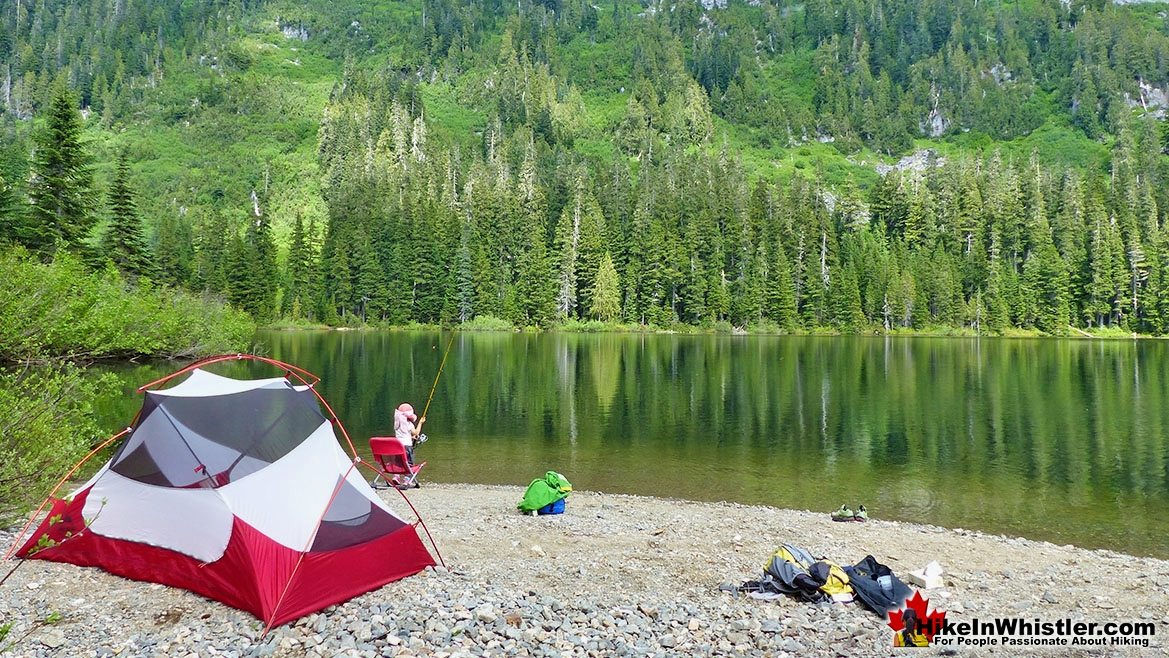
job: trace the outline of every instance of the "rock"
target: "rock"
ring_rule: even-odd
[[[62,631],[56,629],[52,629],[42,634],[40,638],[40,643],[51,649],[56,649],[62,646],[65,641],[65,637]]]
[[[770,634],[778,633],[782,630],[782,626],[776,620],[764,620],[760,625],[760,630],[765,633],[772,633]]]
[[[1055,604],[1059,601],[1049,589],[1042,594],[1041,599],[1044,603]]]
[[[802,654],[805,650],[804,645],[793,639],[789,638],[781,641],[780,648],[784,651],[797,655]]]
[[[673,635],[663,635],[659,640],[659,645],[665,648],[671,648],[677,646],[677,641]]]

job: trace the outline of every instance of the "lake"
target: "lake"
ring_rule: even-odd
[[[870,516],[992,532],[1169,558],[1169,343],[1158,341],[885,337],[791,337],[594,334],[459,333],[455,336],[424,427],[431,440],[417,449],[417,459],[428,461],[422,480],[524,485],[551,469],[563,473],[578,489],[778,506],[829,512],[843,504],[868,506]],[[407,400],[421,412],[452,334],[434,332],[314,331],[260,333],[258,340],[268,355],[303,367],[323,378],[319,386],[363,452],[371,435],[392,435],[392,409]],[[130,390],[174,368],[170,365],[112,366],[124,383],[123,396],[104,400],[99,411],[110,430],[127,424],[141,402]],[[275,376],[268,367],[233,363],[211,369],[233,376]]]

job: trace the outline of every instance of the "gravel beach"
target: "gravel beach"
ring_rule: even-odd
[[[428,484],[409,494],[433,534],[449,568],[429,570],[259,636],[263,625],[250,615],[178,589],[126,580],[95,569],[28,560],[0,588],[0,624],[12,623],[5,649],[13,656],[407,656],[449,658],[464,656],[877,656],[904,654],[892,646],[892,630],[858,603],[810,605],[790,599],[763,601],[719,590],[719,585],[759,577],[764,560],[782,543],[793,543],[847,565],[871,554],[902,576],[936,559],[945,568],[944,587],[922,592],[953,621],[1010,616],[1051,621],[1066,619],[1101,622],[1151,621],[1158,631],[1147,647],[1057,648],[959,648],[956,655],[1021,654],[1120,656],[1169,655],[1169,562],[960,530],[874,520],[864,523],[833,523],[825,511],[815,513],[727,503],[702,503],[575,491],[564,515],[529,517],[515,511],[521,487]],[[954,649],[935,647],[913,651],[913,655],[955,655]],[[405,509],[395,491],[381,492],[395,509]],[[6,547],[13,539],[9,532],[0,537]]]

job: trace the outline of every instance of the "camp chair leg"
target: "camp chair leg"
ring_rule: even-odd
[[[379,472],[374,476],[370,482],[371,488],[376,489],[384,489],[393,486],[393,483],[386,479],[385,474]]]

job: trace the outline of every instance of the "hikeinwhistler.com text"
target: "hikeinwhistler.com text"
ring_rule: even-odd
[[[1156,623],[1151,621],[1126,621],[1116,622],[1074,621],[1068,618],[1054,621],[1005,617],[988,620],[975,619],[958,622],[947,620],[938,624],[933,640],[935,646],[1006,647],[1058,647],[1063,646],[1104,647],[1149,647],[1152,639],[1156,636]]]

